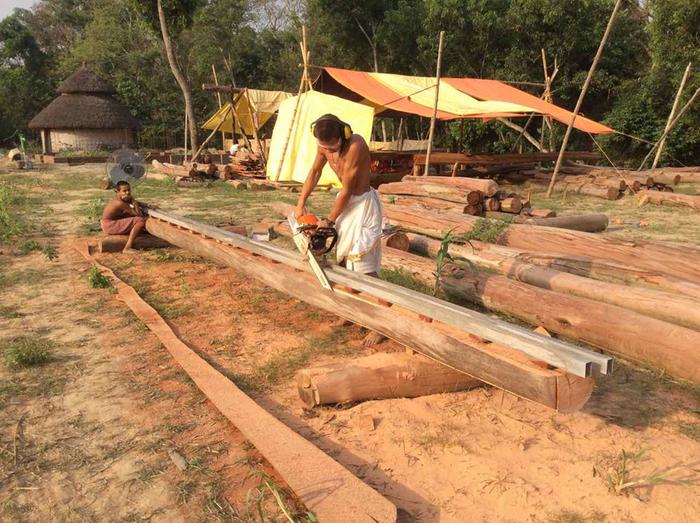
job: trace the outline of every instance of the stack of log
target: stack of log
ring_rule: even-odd
[[[405,176],[401,182],[384,184],[379,187],[379,191],[384,201],[401,205],[419,205],[427,208],[460,212],[474,216],[484,216],[487,211],[520,214],[523,210],[527,215],[531,209],[529,202],[516,194],[500,190],[498,184],[492,180],[461,177],[421,176]]]
[[[609,167],[604,167],[584,165],[570,165],[561,167],[560,173],[555,184],[555,189],[586,194],[612,200],[619,198],[626,192],[635,194],[641,190],[649,190],[665,192],[674,192],[673,187],[684,181],[693,181],[693,174],[697,174],[698,181],[700,181],[700,173],[682,173],[665,169],[641,171],[622,170]],[[521,174],[531,177],[532,182],[546,184],[551,180],[552,169],[530,169],[521,171]]]
[[[400,241],[401,231],[384,242],[382,267],[407,273],[431,288],[438,284],[445,296],[459,302],[469,302],[537,327],[543,327],[549,333],[661,369],[672,376],[700,384],[700,310],[697,306],[700,295],[700,248],[646,241],[631,241],[610,236],[531,225],[509,224],[493,244],[472,239],[468,244],[449,244],[452,260],[444,269],[436,282],[437,256],[442,246],[441,239],[449,232],[468,233],[478,224],[478,219],[464,214],[387,204],[383,207],[385,216],[406,231],[404,241]],[[365,392],[352,398],[324,393],[319,377],[298,381],[302,396],[308,404],[322,403],[325,394],[330,402],[365,399]],[[375,391],[376,397],[386,397],[382,391]],[[324,377],[336,371],[325,369]],[[282,215],[290,209],[278,209]]]
[[[547,209],[536,209],[531,206],[528,198],[523,198],[517,194],[501,190],[495,180],[460,177],[420,176],[405,176],[404,181],[380,185],[379,191],[385,204],[403,207],[418,207],[434,211],[443,211],[527,224],[547,225],[553,227],[569,228],[591,232],[597,232],[607,229],[608,219],[604,214],[558,217],[554,211]]]
[[[451,244],[449,250],[454,259],[466,258],[469,262],[447,267],[440,278],[441,288],[449,298],[468,301],[536,326],[544,326],[549,332],[664,370],[674,376],[700,384],[700,313],[697,305],[700,298],[700,249],[657,242],[627,240],[610,236],[531,225],[511,224],[496,238],[496,244],[472,240],[466,245]],[[435,285],[436,255],[447,232],[468,233],[476,226],[476,218],[461,214],[386,204],[383,211],[391,223],[409,232],[410,249],[421,256],[384,248],[383,267],[406,271],[428,285]]]

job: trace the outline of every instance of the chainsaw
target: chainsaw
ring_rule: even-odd
[[[319,218],[311,214],[301,215],[297,220],[293,215],[288,216],[288,222],[292,231],[295,243],[302,254],[306,256],[314,273],[323,287],[328,290],[332,290],[332,287],[317,258],[322,257],[333,249],[338,239],[338,235],[337,230],[333,227],[319,227]]]

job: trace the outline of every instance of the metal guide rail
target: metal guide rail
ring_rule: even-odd
[[[613,369],[613,358],[566,342],[538,334],[529,330],[446,301],[433,297],[375,278],[362,275],[337,266],[325,268],[326,275],[331,282],[365,293],[374,298],[400,306],[415,313],[481,338],[506,346],[580,377],[588,377],[598,374],[610,374]],[[261,242],[251,240],[246,237],[157,209],[147,209],[151,217],[215,240],[267,258],[305,272],[311,270],[299,253]],[[318,292],[330,292],[320,288]]]

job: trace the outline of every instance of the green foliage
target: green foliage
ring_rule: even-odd
[[[18,208],[22,202],[23,198],[17,192],[16,188],[8,184],[2,184],[0,187],[0,241],[7,242],[28,231],[28,226],[21,217],[18,212]]]
[[[507,229],[510,223],[512,223],[512,219],[500,220],[493,220],[484,218],[480,218],[468,234],[460,236],[460,238],[466,241],[473,240],[481,241],[487,243],[498,243],[500,240],[502,235]]]
[[[572,109],[609,17],[615,0],[361,0],[350,2],[335,0],[292,0],[284,3],[273,0],[162,0],[176,58],[193,89],[193,103],[199,121],[218,107],[215,97],[195,87],[212,79],[211,65],[217,68],[219,83],[260,88],[295,90],[299,80],[299,28],[303,22],[308,28],[312,63],[416,75],[434,75],[439,30],[446,31],[442,73],[447,76],[471,76],[534,83],[542,81],[541,48],[546,52],[550,74],[557,62],[559,69],[554,85],[554,103]],[[183,99],[163,52],[155,1],[119,0],[39,0],[31,10],[17,10],[0,23],[0,139],[26,127],[28,120],[52,98],[55,85],[84,62],[116,86],[117,96],[142,123],[140,138],[143,148],[159,148],[183,145]],[[654,143],[663,129],[681,74],[688,62],[700,63],[700,4],[695,0],[650,0],[644,3],[624,2],[581,110],[586,116],[604,120],[618,130]],[[461,133],[459,122],[438,123],[435,145],[472,151],[510,152],[516,149],[516,132],[495,121],[467,120]],[[666,142],[666,163],[674,158],[686,163],[700,162],[700,105],[695,104]],[[619,135],[606,136],[604,144],[618,161],[641,159],[650,146]],[[411,116],[403,126],[410,139],[427,137],[427,120]],[[590,147],[589,139],[582,133],[573,133],[571,147]],[[541,118],[533,118],[528,129],[534,137],[540,134]],[[700,77],[694,72],[686,89],[688,94],[700,84]],[[541,85],[517,85],[539,97]],[[385,122],[387,131],[395,132],[394,122]],[[0,144],[9,148],[17,143],[11,139]],[[563,135],[559,125],[554,129],[557,140]],[[261,131],[269,137],[270,126]]]
[[[3,353],[5,364],[10,368],[14,369],[35,366],[43,364],[49,361],[51,350],[51,345],[46,339],[36,336],[26,336],[9,341],[4,348]]]
[[[112,283],[110,279],[104,275],[102,273],[97,267],[93,265],[90,269],[87,278],[88,284],[93,288],[112,288]]]
[[[646,449],[641,449],[636,452],[628,452],[623,449],[617,456],[610,456],[603,458],[593,470],[595,475],[602,476],[610,492],[617,495],[625,495],[638,488],[649,487],[662,484],[693,485],[697,483],[700,478],[700,469],[694,469],[690,466],[678,465],[661,470],[657,469],[637,479],[631,479],[636,465],[647,460]]]
[[[388,269],[382,268],[379,277],[383,280],[424,294],[431,295],[433,294],[433,290],[428,286],[414,277],[408,270],[400,268],[392,269]]]

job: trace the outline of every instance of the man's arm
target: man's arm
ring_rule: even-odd
[[[308,198],[317,184],[321,176],[322,170],[327,161],[324,155],[319,150],[315,159],[312,167],[303,185],[295,210],[295,216],[297,218],[305,213],[305,205]]]

